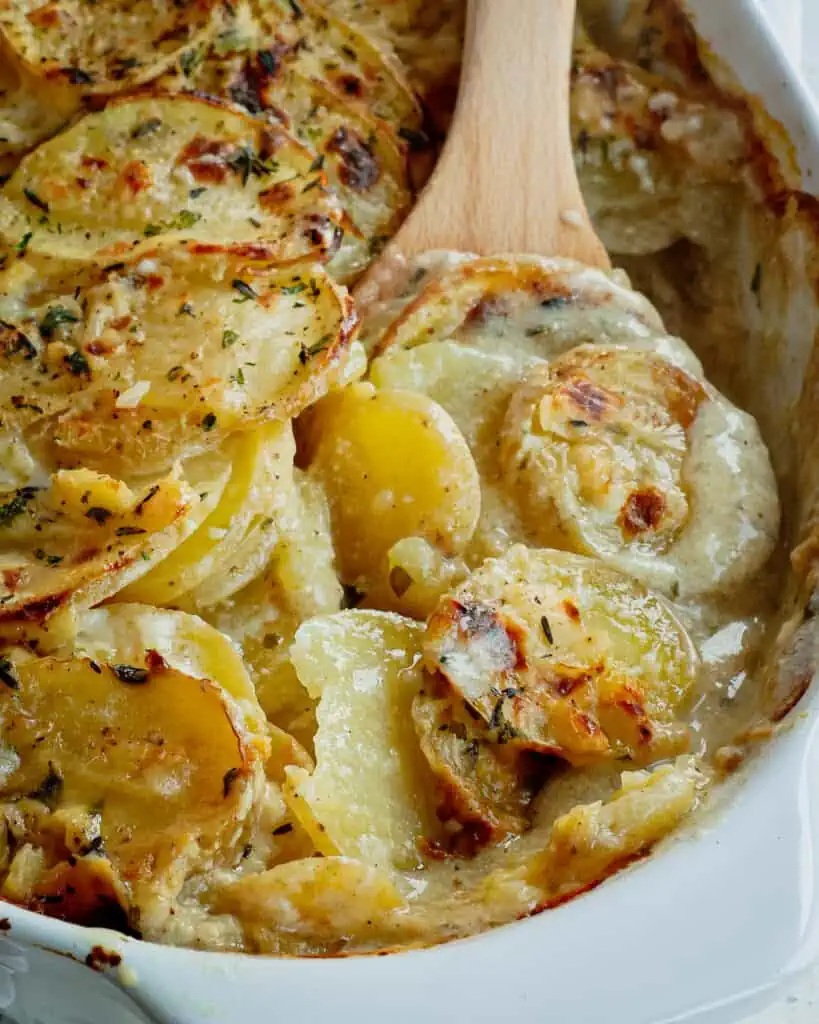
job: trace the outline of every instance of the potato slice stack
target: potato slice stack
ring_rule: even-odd
[[[312,3],[293,5],[283,0],[257,0],[238,4],[211,46],[194,62],[184,59],[157,83],[162,90],[204,93],[232,102],[265,121],[287,125],[312,153],[315,166],[324,170],[347,215],[341,248],[330,269],[342,281],[357,277],[406,215],[411,198],[407,158],[410,140],[417,146],[422,139],[419,108],[396,63],[387,59],[367,37]]]

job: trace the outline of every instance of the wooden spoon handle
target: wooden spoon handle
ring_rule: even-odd
[[[609,267],[608,258],[590,224],[577,181],[570,138],[569,83],[575,0],[469,0],[462,78],[454,120],[439,163],[415,210],[396,240],[399,251],[407,257],[432,248],[462,249],[486,255],[501,252],[530,252],[573,257],[595,265]]]

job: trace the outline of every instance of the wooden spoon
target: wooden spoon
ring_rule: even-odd
[[[569,92],[575,0],[469,0],[461,83],[453,122],[438,164],[412,212],[368,274],[368,281],[385,275],[378,270],[432,249],[462,250],[479,254],[524,253],[569,257],[606,269],[610,261],[590,222],[578,184],[571,146]]]

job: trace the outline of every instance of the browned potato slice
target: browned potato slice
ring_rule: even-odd
[[[463,0],[441,0],[433,4],[423,0],[392,0],[386,3],[381,0],[325,0],[324,7],[362,27],[365,31],[394,49],[406,67],[412,84],[420,93],[436,124],[443,126],[448,122],[457,90],[466,6]]]
[[[424,756],[436,779],[437,813],[446,828],[446,835],[429,847],[433,852],[438,845],[444,851],[469,856],[485,844],[498,842],[509,836],[523,833],[529,826],[529,806],[544,775],[544,765],[515,745],[498,743],[484,724],[471,715],[461,700],[421,693],[413,701],[412,716]]]
[[[153,78],[184,49],[206,38],[215,30],[218,5],[212,0],[185,0],[181,3],[168,0],[116,0],[107,4],[104,11],[81,0],[4,0],[0,7],[0,30],[5,41],[14,54],[28,69],[51,82],[76,86],[83,92],[115,93]]]
[[[428,797],[429,779],[412,725],[411,705],[423,684],[420,662],[421,625],[396,615],[374,611],[349,611],[305,622],[299,629],[290,650],[291,660],[310,697],[318,701],[314,771],[288,767],[285,795],[320,852],[357,858],[383,870],[418,868],[423,865],[419,842],[435,838],[435,822]]]
[[[99,830],[89,855],[109,858],[128,894],[131,923],[148,935],[156,933],[169,913],[187,873],[237,859],[262,775],[262,758],[244,714],[217,683],[170,667],[159,653],[148,650],[140,666],[119,662],[102,663],[86,658],[33,658],[24,654],[5,659],[0,708],[2,742],[15,767],[4,776],[2,794],[8,800],[33,800],[52,812],[64,807],[79,807],[97,816]]]
[[[289,418],[325,392],[340,369],[356,324],[351,299],[318,267],[303,271],[267,269],[256,275],[241,271],[233,262],[217,255],[196,257],[185,250],[94,271],[76,293],[56,296],[12,323],[0,324],[0,408],[5,428],[22,431],[46,465],[82,465],[126,477],[156,472],[179,458],[214,448],[231,431]]]
[[[391,348],[409,348],[454,337],[458,342],[488,349],[492,353],[516,352],[550,358],[583,342],[599,342],[609,331],[630,332],[637,342],[651,347],[674,346],[674,355],[688,353],[687,346],[675,339],[666,339],[658,313],[644,297],[631,290],[622,272],[607,273],[569,260],[522,255],[450,260],[423,278],[424,284],[419,293],[406,304],[379,337],[364,336],[377,355]]]
[[[326,190],[324,174],[313,166],[313,155],[283,130],[200,97],[148,95],[115,100],[98,113],[91,113],[25,158],[0,195],[0,235],[11,245],[25,245],[28,251],[65,259],[113,261],[170,241],[185,240],[222,251],[233,250],[249,260],[287,262],[329,258],[340,235],[341,211],[334,197]]]
[[[253,21],[246,6],[238,8],[236,25],[227,28],[204,60],[186,73],[182,68],[159,83],[164,90],[195,90],[243,105],[249,112],[286,125],[312,151],[315,170],[323,169],[347,215],[341,249],[332,262],[332,271],[339,280],[349,281],[359,274],[388,237],[392,235],[408,209],[411,199],[405,154],[394,132],[368,112],[365,104],[352,104],[321,76],[310,73],[318,63],[341,67],[349,56],[322,59],[322,42],[302,45],[308,15],[296,20],[288,3],[272,0],[260,14],[261,24]],[[317,17],[319,39],[332,30],[333,20]],[[278,32],[276,23],[283,18],[288,31]]]
[[[348,943],[365,941],[370,934],[377,944],[394,911],[402,907],[403,901],[388,874],[353,859],[342,857],[327,857],[298,860],[277,866],[264,873],[245,876],[218,888],[212,895],[212,906],[217,912],[235,914],[244,927],[246,939],[253,951],[305,955],[327,952],[328,948],[341,952]]]
[[[160,82],[162,88],[198,90],[229,98],[255,114],[276,107],[266,101],[265,92],[274,93],[276,83],[294,73],[301,79],[325,84],[349,110],[388,124],[394,133],[415,134],[421,126],[421,110],[399,63],[374,42],[372,37],[336,17],[318,3],[306,2],[294,7],[288,0],[255,0],[233,4],[207,53],[193,60],[184,55]]]
[[[54,646],[71,635],[73,613],[102,600],[149,570],[153,562],[166,556],[206,515],[210,506],[188,482],[171,476],[134,490],[117,480],[88,470],[72,470],[55,473],[46,489],[27,485],[0,497],[0,635],[25,640],[36,629],[46,629],[39,642]],[[195,477],[193,482],[211,489],[211,503],[217,499],[227,475],[225,463],[213,459],[209,476]]]
[[[473,708],[489,728],[496,743],[510,743],[580,765],[625,757],[644,764],[686,748],[687,732],[677,716],[695,687],[699,661],[690,638],[664,602],[628,578],[592,560],[551,550],[531,550],[518,545],[502,558],[490,560],[451,595],[444,598],[429,621],[425,643],[425,665]]]
[[[517,390],[508,407],[498,450],[507,482],[519,498],[531,536],[541,544],[590,554],[674,596],[689,597],[736,587],[760,569],[776,543],[779,521],[778,491],[768,455],[754,420],[731,405],[718,392],[657,355],[641,351],[581,346],[549,365],[533,370]]]
[[[311,412],[304,442],[310,473],[324,484],[330,503],[341,580],[366,591],[373,581],[386,579],[388,552],[397,541],[414,535],[425,539],[448,556],[462,551],[472,535],[480,512],[479,480],[472,456],[460,432],[444,410],[426,397],[407,391],[376,391],[370,384],[355,384],[345,390],[331,394]]]

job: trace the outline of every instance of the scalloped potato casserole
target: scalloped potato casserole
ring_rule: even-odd
[[[635,0],[615,26],[604,3],[583,2],[572,71],[572,127],[577,166],[591,214],[619,269],[608,273],[556,258],[435,252],[349,292],[402,221],[435,162],[455,100],[464,14],[462,0],[49,0],[0,0],[0,816],[0,897],[40,913],[170,944],[297,956],[383,951],[453,939],[542,910],[590,889],[676,831],[783,721],[807,688],[819,647],[813,632],[815,454],[804,415],[814,401],[809,370],[787,364],[788,332],[812,329],[817,208],[796,186],[787,146],[763,111],[738,93],[671,0]]]

